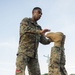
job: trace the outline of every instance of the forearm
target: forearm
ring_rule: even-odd
[[[44,44],[45,45],[50,44],[51,40],[49,39],[48,39],[42,35],[40,39],[40,43]]]

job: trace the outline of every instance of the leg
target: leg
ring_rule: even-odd
[[[61,60],[60,65],[62,66],[60,66],[62,74],[63,75],[68,75],[66,70],[65,67],[65,61],[66,63],[64,51],[63,49],[61,55]]]
[[[61,75],[68,75],[68,74],[65,68],[65,65],[61,64],[60,68],[61,70]]]
[[[30,62],[27,64],[29,73],[29,75],[41,75],[39,66],[38,59],[39,58],[31,58]]]
[[[49,65],[49,70],[48,75],[61,75],[60,68],[60,64],[52,63],[54,64]]]
[[[50,61],[49,68],[49,73],[47,74],[52,75],[67,75],[67,73],[64,66],[65,64],[65,59],[64,50],[65,36],[63,33],[59,32],[55,33],[50,33],[46,36],[51,39],[52,39],[53,43],[54,41],[54,46],[57,48],[52,48]],[[59,47],[59,51],[58,49]]]
[[[16,63],[16,75],[25,75],[25,70],[27,62],[27,57],[25,57],[23,53],[19,53],[17,56]]]
[[[52,47],[51,52],[50,62],[48,70],[49,70],[48,73],[48,75],[61,75],[60,68],[60,63],[61,55],[61,51],[59,47]]]
[[[65,63],[66,61],[65,56],[65,52],[64,51],[66,50],[62,49],[61,50],[61,59],[60,63],[61,71],[62,75],[68,75],[66,70],[65,67]],[[64,48],[65,39],[65,35],[64,34],[62,41],[62,47]]]
[[[56,46],[52,47],[51,52],[50,62],[51,64],[54,63],[60,64],[61,55],[61,51],[59,47],[54,47]]]

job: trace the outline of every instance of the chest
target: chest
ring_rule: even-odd
[[[30,23],[30,27],[33,29],[37,30],[41,30],[40,26],[36,24]]]

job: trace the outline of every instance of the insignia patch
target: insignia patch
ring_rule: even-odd
[[[16,70],[16,73],[19,73],[20,71],[21,70]]]

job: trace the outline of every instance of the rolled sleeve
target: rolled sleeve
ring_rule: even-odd
[[[45,45],[50,43],[51,42],[49,38],[48,40],[45,36],[41,35],[40,39],[40,43],[44,44]]]

